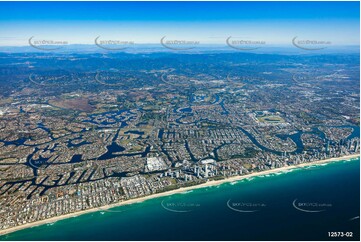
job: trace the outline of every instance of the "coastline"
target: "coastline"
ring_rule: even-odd
[[[310,166],[335,162],[343,160],[355,159],[360,157],[360,153],[351,155],[340,157],[314,161],[301,164],[297,165],[287,166],[259,172],[255,172],[247,175],[235,176],[219,180],[208,181],[204,183],[198,185],[180,188],[173,190],[165,192],[153,194],[148,196],[131,199],[108,205],[100,207],[76,212],[55,217],[26,224],[21,225],[0,231],[0,236],[2,236],[16,231],[38,226],[59,221],[65,219],[79,216],[84,214],[103,211],[111,208],[136,203],[142,202],[150,199],[168,196],[175,194],[181,193],[192,190],[213,186],[217,186],[225,183],[229,183],[246,179],[253,177],[261,176],[286,171]]]

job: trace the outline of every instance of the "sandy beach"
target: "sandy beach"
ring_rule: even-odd
[[[89,209],[55,217],[22,225],[10,228],[0,231],[0,235],[4,235],[10,233],[27,228],[33,227],[41,225],[55,222],[61,220],[78,216],[83,214],[100,211],[103,211],[111,208],[129,204],[142,202],[149,199],[157,198],[167,196],[192,190],[212,186],[216,186],[220,185],[224,183],[228,183],[257,176],[261,176],[274,173],[283,172],[289,170],[310,166],[315,165],[330,163],[342,160],[348,160],[359,157],[359,154],[350,155],[341,157],[315,161],[296,165],[279,168],[248,174],[246,175],[230,177],[222,180],[212,181],[208,181],[205,183],[198,185],[187,187],[177,189],[161,193],[154,194],[147,196],[128,200],[96,208]]]

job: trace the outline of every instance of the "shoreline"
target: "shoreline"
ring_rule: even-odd
[[[207,181],[207,182],[197,185],[186,187],[184,187],[165,192],[152,194],[148,196],[131,199],[119,202],[112,204],[90,209],[67,214],[30,223],[25,224],[10,228],[0,231],[0,236],[1,236],[21,230],[42,225],[56,222],[62,220],[70,218],[79,216],[85,214],[95,212],[99,212],[115,207],[137,203],[156,198],[168,196],[181,193],[192,190],[199,189],[207,187],[216,186],[226,183],[229,183],[246,179],[253,177],[261,176],[305,167],[315,165],[337,162],[338,161],[359,158],[361,154],[353,154],[346,156],[331,158],[289,166],[262,171],[249,174],[230,177],[220,180]]]

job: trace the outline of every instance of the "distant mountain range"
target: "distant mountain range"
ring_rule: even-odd
[[[231,52],[240,53],[276,54],[310,54],[314,55],[323,54],[329,54],[342,53],[344,54],[353,53],[360,54],[360,46],[352,45],[347,46],[333,45],[321,50],[305,50],[294,47],[292,44],[288,45],[269,45],[257,49],[249,50],[240,50],[234,49],[226,45],[218,44],[220,45],[203,45],[195,47],[191,49],[183,50],[176,50],[168,49],[159,44],[138,44],[118,50],[104,49],[94,44],[71,44],[69,45],[57,45],[56,49],[52,46],[41,46],[41,48],[35,48],[32,46],[0,46],[0,52],[15,53],[38,52],[44,53],[48,52],[67,53],[110,53],[108,52],[117,53],[123,52],[128,53],[148,53],[163,52],[191,54],[202,53],[233,53]]]

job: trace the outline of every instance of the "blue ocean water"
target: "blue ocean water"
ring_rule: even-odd
[[[359,218],[360,210],[360,159],[355,159],[351,161],[342,161],[320,166],[314,166],[266,176],[195,190],[185,193],[150,200],[140,203],[113,208],[108,211],[96,212],[48,224],[19,231],[0,237],[0,240],[360,240],[360,222]],[[329,238],[329,232],[349,232],[342,237]]]

